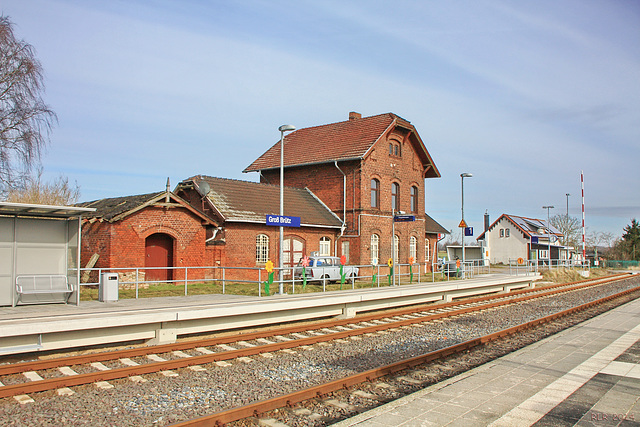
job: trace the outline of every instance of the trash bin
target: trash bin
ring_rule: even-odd
[[[102,273],[100,282],[99,287],[99,301],[104,302],[109,302],[118,301],[119,285],[118,275],[115,273]]]

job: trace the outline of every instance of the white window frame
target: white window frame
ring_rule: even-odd
[[[509,238],[510,236],[510,230],[511,229],[507,228],[505,230],[505,238]]]
[[[331,239],[325,236],[324,236],[320,238],[319,247],[319,255],[322,256],[331,256]]]
[[[538,255],[539,259],[549,259],[549,250],[547,249],[539,249],[538,251]]]
[[[266,263],[269,259],[269,236],[265,234],[258,234],[256,237],[256,264]]]
[[[505,234],[505,230],[504,229],[500,229],[499,232],[500,233],[499,236],[501,238],[503,238]]]
[[[425,262],[429,262],[430,260],[430,243],[429,239],[425,239]]]
[[[410,236],[409,243],[409,256],[413,258],[414,262],[417,262],[417,240],[415,236]]]
[[[379,245],[380,239],[378,235],[377,234],[373,234],[371,235],[370,244],[370,260],[372,265],[378,265],[379,261]]]

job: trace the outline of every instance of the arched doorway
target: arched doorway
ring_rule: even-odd
[[[305,250],[305,244],[303,240],[295,236],[286,236],[283,241],[283,265],[286,267],[291,267],[297,264],[300,259],[304,256]]]
[[[173,267],[173,238],[167,234],[161,233],[156,233],[147,237],[145,241],[145,267]],[[146,280],[153,281],[167,281],[172,280],[173,274],[171,269],[159,269],[146,270]]]

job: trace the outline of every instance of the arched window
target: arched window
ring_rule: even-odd
[[[372,234],[371,237],[370,247],[371,263],[373,265],[377,265],[379,261],[379,236],[376,234]]]
[[[414,262],[418,261],[417,258],[417,241],[416,237],[412,236],[410,237],[409,246],[409,255],[413,260]]]
[[[374,208],[379,209],[380,207],[380,183],[377,179],[373,178],[375,179],[371,179],[371,207]]]
[[[396,263],[399,262],[399,240],[400,240],[398,235],[395,235],[394,238],[394,258]]]
[[[323,237],[320,239],[319,250],[319,255],[324,256],[330,256],[331,254],[331,240],[327,237]]]
[[[418,210],[418,189],[416,186],[412,186],[410,192],[410,202],[411,212],[415,214]]]
[[[264,234],[259,234],[256,238],[256,263],[266,263],[269,258],[269,237]]]
[[[399,209],[399,184],[395,183],[392,183],[392,206],[397,212]]]

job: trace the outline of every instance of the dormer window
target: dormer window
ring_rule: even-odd
[[[398,141],[393,141],[389,143],[389,154],[392,156],[401,157],[401,145]]]

